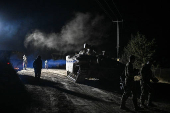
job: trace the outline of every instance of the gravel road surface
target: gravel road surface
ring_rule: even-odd
[[[119,113],[134,112],[131,97],[127,100],[127,104],[126,104],[129,109],[130,110],[123,110],[119,109],[119,107],[121,100],[121,93],[113,90],[111,91],[99,87],[99,81],[87,81],[87,84],[78,84],[73,81],[66,76],[66,71],[62,69],[42,69],[42,73],[41,78],[39,81],[35,80],[34,75],[34,70],[30,68],[26,69],[28,70],[22,70],[18,72],[19,76],[21,80],[24,84],[30,96],[30,103],[27,109],[27,112],[32,113]],[[162,113],[170,112],[170,103],[159,96],[157,96],[158,98],[154,103],[156,106],[139,111],[137,112]],[[104,86],[102,87],[106,87],[108,86]]]

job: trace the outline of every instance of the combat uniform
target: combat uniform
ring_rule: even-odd
[[[121,107],[122,109],[126,107],[125,106],[126,101],[131,94],[132,91],[133,97],[133,102],[135,109],[135,110],[139,109],[138,105],[137,104],[137,100],[136,87],[134,79],[135,73],[134,69],[133,68],[133,64],[130,62],[126,64],[125,75],[125,88],[124,92],[122,96],[122,100]]]
[[[35,78],[38,78],[39,79],[41,75],[42,63],[41,57],[39,56],[33,63],[34,70],[35,74]]]
[[[48,61],[46,59],[45,64],[45,68],[48,69]]]
[[[145,64],[147,65],[144,65],[141,71],[141,78],[140,82],[141,86],[141,98],[140,96],[141,102],[141,106],[144,106],[144,103],[146,99],[146,96],[148,96],[148,105],[151,105],[151,97],[153,90],[152,85],[150,81],[152,79],[153,79],[152,73],[151,66],[150,64]]]
[[[27,59],[25,55],[23,57],[23,69],[25,69],[26,71],[27,65]]]

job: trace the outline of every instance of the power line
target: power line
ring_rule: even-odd
[[[119,59],[119,24],[117,23],[122,22],[123,22],[123,18],[122,21],[118,21],[118,19],[116,15],[115,15],[113,11],[109,5],[105,0],[105,2],[109,8],[112,12],[113,14],[117,19],[117,21],[113,21],[111,16],[110,15],[106,10],[102,4],[97,0],[96,1],[99,5],[109,17],[112,21],[113,23],[116,22],[117,24],[117,59]],[[113,1],[113,0],[112,1],[118,12],[121,17],[122,19],[122,17],[119,11]]]
[[[119,11],[117,7],[113,1],[113,0],[112,1],[112,2],[117,10],[122,19],[123,19],[122,16]]]
[[[99,4],[100,8],[102,8],[104,11],[113,22],[111,15],[106,11],[106,10],[101,3],[97,0],[94,0]]]
[[[105,2],[113,14],[116,18],[117,18],[117,17],[109,5],[106,0],[105,1]]]

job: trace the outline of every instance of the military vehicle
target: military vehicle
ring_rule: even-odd
[[[125,68],[124,69],[125,65],[105,55],[103,50],[103,54],[98,54],[94,51],[93,46],[86,44],[84,44],[84,49],[82,50],[77,54],[73,56],[68,55],[67,57],[66,55],[66,66],[67,76],[72,79],[76,82],[78,83],[82,83],[86,80],[85,79],[93,78],[101,80],[99,81],[104,81],[113,83],[114,86],[119,87],[120,85],[120,77]]]

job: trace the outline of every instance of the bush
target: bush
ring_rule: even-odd
[[[140,69],[144,63],[145,64],[148,60],[152,60],[152,58],[155,52],[155,42],[154,38],[152,41],[149,41],[145,38],[146,37],[138,32],[136,36],[131,35],[133,36],[132,37],[130,41],[129,41],[127,45],[124,49],[124,54],[122,55],[121,62],[123,63],[127,63],[130,55],[134,55],[136,58],[136,62],[135,60],[134,66],[135,68]]]

